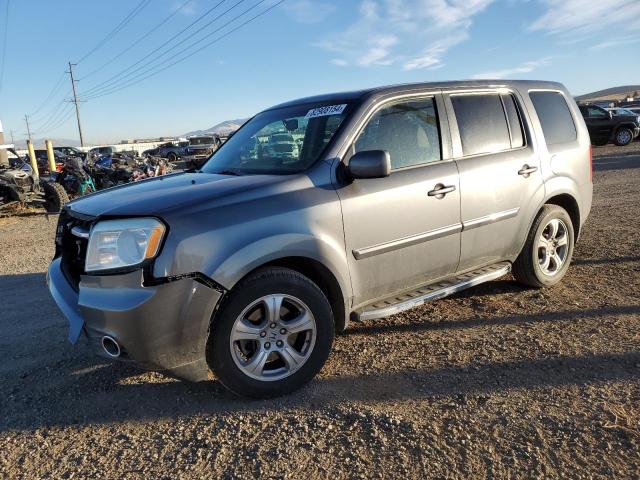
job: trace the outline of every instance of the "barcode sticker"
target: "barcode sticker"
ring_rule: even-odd
[[[333,105],[321,107],[316,108],[309,110],[305,117],[307,119],[324,116],[334,115],[341,114],[344,110],[346,108],[346,104],[342,104],[340,105]]]

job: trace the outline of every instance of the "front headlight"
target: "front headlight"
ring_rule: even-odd
[[[135,266],[155,257],[159,250],[166,229],[163,223],[153,218],[133,218],[118,220],[109,220],[98,222],[91,230],[87,252],[85,266],[86,272],[108,270]]]

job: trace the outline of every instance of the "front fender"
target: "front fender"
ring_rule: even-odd
[[[301,257],[311,259],[323,264],[334,276],[338,282],[345,299],[351,297],[351,293],[346,256],[343,245],[337,244],[329,238],[296,233],[280,234],[254,241],[237,249],[221,262],[207,265],[205,274],[226,288],[230,289],[249,273],[259,267],[266,264],[285,257]]]

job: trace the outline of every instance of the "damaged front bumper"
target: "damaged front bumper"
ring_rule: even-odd
[[[102,344],[103,337],[108,336],[115,340],[120,348],[118,360],[132,361],[147,369],[167,371],[178,377],[193,381],[199,381],[207,378],[206,345],[211,318],[223,293],[219,289],[211,288],[197,276],[174,277],[164,282],[145,283],[142,270],[118,275],[82,275],[76,291],[63,272],[60,258],[55,258],[50,266],[47,275],[47,284],[56,303],[69,321],[69,341],[74,344],[81,334],[85,333],[94,351],[100,355],[109,357]]]

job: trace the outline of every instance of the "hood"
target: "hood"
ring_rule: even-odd
[[[67,207],[70,211],[91,216],[140,216],[144,215],[159,216],[179,209],[200,208],[207,202],[213,207],[216,200],[225,199],[225,203],[232,201],[235,195],[244,198],[256,195],[256,190],[270,190],[268,187],[287,182],[292,176],[280,175],[256,175],[234,176],[200,173],[178,173],[170,175],[161,176],[104,190],[70,202]]]

